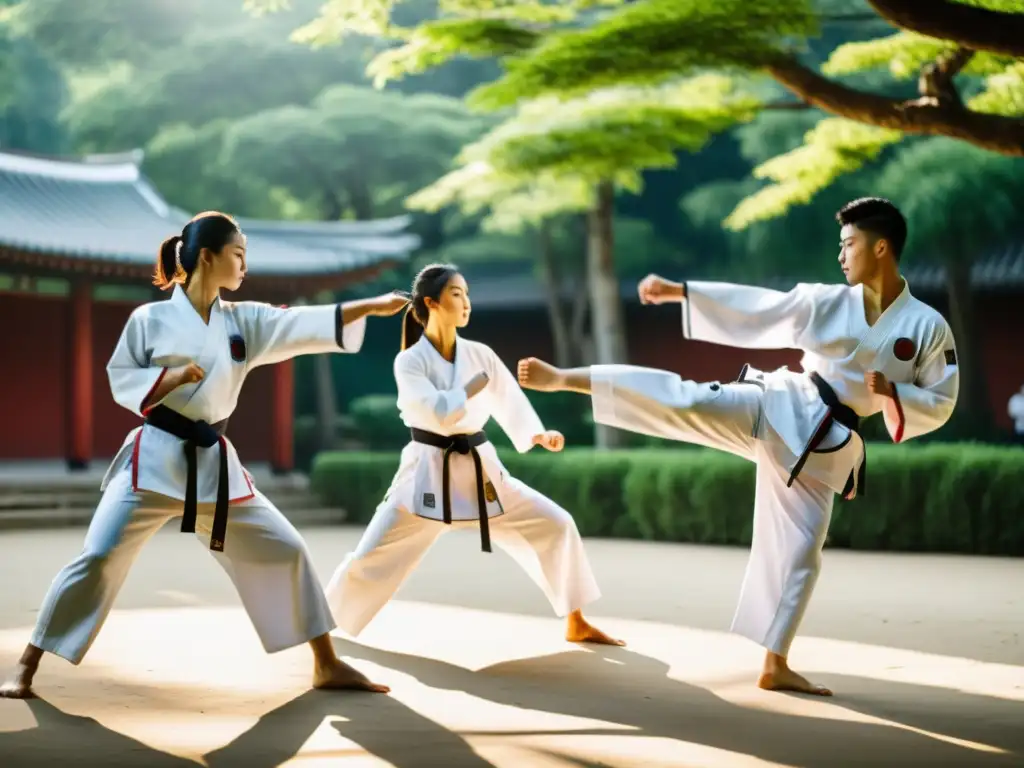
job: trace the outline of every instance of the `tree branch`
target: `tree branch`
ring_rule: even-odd
[[[1008,13],[970,6],[948,0],[868,0],[869,4],[885,19],[897,27],[931,37],[951,41],[967,48],[1016,57],[1024,57],[1024,13]]]
[[[781,57],[764,69],[767,73],[801,99],[834,115],[864,123],[917,135],[941,135],[959,139],[976,146],[1009,156],[1024,156],[1024,119],[982,113],[933,103],[905,102],[857,90],[829,80],[790,57]]]
[[[814,106],[805,101],[797,101],[779,100],[781,101],[769,102],[761,105],[760,109],[764,110],[779,111],[796,111],[810,109]]]
[[[936,60],[923,67],[919,77],[918,86],[921,97],[913,104],[941,106],[963,110],[963,103],[953,79],[967,64],[974,55],[974,51],[964,48],[958,48],[940,56]]]

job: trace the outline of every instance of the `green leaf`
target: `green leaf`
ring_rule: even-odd
[[[760,101],[727,76],[707,75],[654,88],[619,87],[596,91],[585,97],[569,101],[550,98],[529,102],[511,119],[462,153],[471,160],[484,160],[504,172],[523,174],[545,172],[583,178],[594,185],[604,179],[621,178],[629,185],[637,169],[674,167],[678,150],[697,151],[712,135],[736,123],[750,120],[755,114]]]
[[[337,44],[347,37],[354,34],[369,36],[389,36],[394,30],[390,20],[394,7],[403,0],[327,0],[321,7],[319,16],[307,24],[294,31],[291,38],[295,42],[309,45],[316,48]]]
[[[1024,62],[1018,62],[1007,67],[1001,72],[991,75],[986,79],[984,89],[968,101],[969,108],[981,112],[1011,116],[1024,116]]]
[[[933,61],[941,55],[950,53],[958,47],[955,43],[928,37],[912,32],[901,32],[891,36],[841,45],[834,50],[822,68],[824,74],[832,76],[845,75],[870,69],[887,67],[891,75],[898,79],[912,79],[918,76],[923,66]],[[961,72],[965,75],[987,75],[1003,71],[1012,58],[977,51]]]
[[[859,169],[879,155],[884,148],[903,139],[901,132],[867,125],[843,118],[826,118],[806,135],[804,145],[792,151],[774,158],[754,169],[754,177],[761,179],[770,179],[776,183],[763,188],[740,203],[725,221],[725,227],[734,230],[740,230],[757,221],[781,216],[794,206],[804,204],[842,175]]]
[[[382,87],[388,82],[412,74],[419,74],[443,64],[459,55],[481,58],[511,54],[533,46],[538,38],[538,33],[501,19],[448,19],[419,24],[408,36],[405,45],[382,52],[368,65],[367,74],[373,78],[375,87]]]
[[[472,97],[477,107],[496,109],[543,96],[575,97],[593,90],[624,85],[650,85],[694,74],[707,68],[755,68],[773,58],[790,42],[815,33],[817,19],[807,0],[766,0],[756,3],[743,0],[648,0],[629,4],[586,29],[557,32],[548,35],[536,49],[506,61],[507,73],[501,80],[478,89]]]

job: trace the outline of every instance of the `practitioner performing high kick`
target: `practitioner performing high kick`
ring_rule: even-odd
[[[229,216],[213,212],[197,216],[160,248],[155,283],[164,289],[173,289],[169,299],[140,306],[130,316],[106,369],[115,401],[145,419],[128,436],[102,482],[103,495],[86,534],[82,552],[56,575],[39,612],[36,626],[13,677],[0,688],[2,697],[29,698],[33,679],[44,650],[79,665],[96,638],[135,559],[145,543],[171,518],[182,516],[181,531],[194,533],[229,575],[267,653],[309,642],[314,654],[313,686],[387,692],[336,657],[329,634],[335,625],[301,535],[256,487],[224,433],[247,373],[257,366],[279,362],[302,354],[358,351],[362,344],[367,315],[393,315],[407,304],[407,299],[394,294],[345,304],[284,309],[257,302],[231,303],[220,299],[220,290],[236,290],[244,280],[247,241]]]
[[[558,616],[567,616],[567,641],[623,645],[587,623],[580,610],[600,595],[573,518],[564,508],[509,475],[482,429],[492,415],[521,453],[539,445],[553,452],[563,449],[563,435],[545,429],[510,371],[487,345],[462,338],[456,330],[467,326],[471,310],[467,283],[452,265],[430,265],[416,277],[403,328],[402,349],[394,363],[400,414],[411,431],[411,442],[404,448],[396,475],[355,550],[338,567],[325,591],[338,626],[352,636],[358,635],[400,587],[438,537],[450,528],[478,527],[484,551],[491,552],[491,538],[515,559],[541,588]]]
[[[869,197],[848,203],[836,216],[841,225],[839,262],[849,285],[800,284],[788,292],[711,282],[674,283],[653,275],[639,283],[642,303],[681,302],[685,338],[746,348],[803,350],[802,373],[783,368],[763,373],[746,365],[734,383],[697,383],[663,371],[624,365],[601,365],[563,371],[531,357],[518,363],[520,385],[542,391],[574,391],[591,395],[595,421],[614,427],[720,449],[756,462],[756,488],[752,548],[731,629],[767,648],[760,687],[832,695],[828,689],[814,684],[790,669],[786,658],[816,583],[835,493],[851,498],[865,492],[866,456],[858,420],[880,411],[894,443],[938,429],[949,419],[957,399],[959,382],[954,337],[942,315],[913,297],[897,266],[908,233],[903,215],[888,201]]]

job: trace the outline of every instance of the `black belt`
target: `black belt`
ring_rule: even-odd
[[[229,487],[227,452],[221,438],[225,432],[228,423],[226,419],[212,425],[202,420],[194,421],[161,404],[147,414],[146,423],[185,441],[184,449],[187,465],[187,475],[181,532],[194,533],[197,513],[197,447],[208,448],[219,444],[219,473],[217,495],[210,547],[213,551],[223,552],[228,519]]]
[[[481,459],[476,447],[488,442],[487,433],[480,431],[472,434],[442,435],[412,427],[411,432],[413,441],[444,450],[442,478],[442,506],[443,522],[450,525],[452,521],[449,474],[449,460],[453,451],[463,455],[471,454],[475,463],[480,528],[482,548],[483,552],[491,552],[489,525]]]
[[[811,372],[810,377],[817,389],[822,400],[830,409],[830,416],[812,439],[805,454],[817,447],[826,435],[833,421],[839,422],[855,433],[860,434],[860,418],[854,410],[840,401],[833,388],[816,372]],[[865,488],[866,472],[866,449],[865,456],[856,477],[856,488],[859,493],[863,493]],[[854,488],[854,474],[852,470],[843,492],[843,496],[847,497]]]

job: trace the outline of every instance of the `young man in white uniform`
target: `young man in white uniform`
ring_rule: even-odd
[[[836,216],[841,228],[839,261],[848,285],[800,284],[788,292],[713,282],[675,283],[651,274],[638,285],[643,304],[681,302],[685,338],[746,348],[803,350],[802,372],[781,369],[765,373],[745,366],[735,383],[697,383],[664,371],[625,365],[601,365],[563,371],[532,357],[519,362],[518,375],[522,387],[546,391],[569,390],[591,395],[595,421],[618,428],[720,449],[757,463],[752,548],[732,629],[765,647],[767,653],[758,684],[761,688],[831,695],[827,688],[812,683],[789,668],[788,654],[818,576],[835,493],[850,498],[865,492],[866,454],[858,429],[860,419],[881,412],[894,443],[936,430],[949,419],[957,398],[959,380],[954,339],[948,324],[938,312],[913,297],[898,268],[908,229],[901,213],[887,200],[866,197],[847,204]]]

